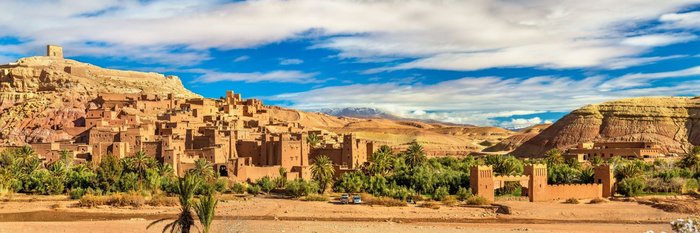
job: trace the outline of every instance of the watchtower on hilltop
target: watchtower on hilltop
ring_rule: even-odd
[[[53,45],[47,45],[47,56],[49,57],[60,58],[60,59],[64,58],[63,53],[63,49],[61,46]]]

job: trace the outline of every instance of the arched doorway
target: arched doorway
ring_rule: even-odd
[[[219,175],[222,177],[228,177],[228,171],[226,166],[222,165],[220,165],[218,171],[219,169]]]

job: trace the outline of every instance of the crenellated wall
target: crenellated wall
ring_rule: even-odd
[[[547,166],[543,164],[531,164],[524,167],[524,175],[520,176],[494,176],[491,166],[475,166],[470,169],[470,185],[473,193],[492,201],[494,200],[494,189],[502,187],[506,181],[515,182],[520,182],[522,187],[526,187],[528,191],[526,194],[531,202],[562,200],[571,198],[582,199],[589,199],[605,197],[610,197],[614,192],[613,186],[615,182],[612,169],[610,165],[601,165],[595,168],[594,183],[586,184],[565,184],[549,185],[547,179]]]

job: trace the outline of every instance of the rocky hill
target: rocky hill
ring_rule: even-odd
[[[668,97],[646,97],[640,98],[625,99],[599,104],[585,106],[570,113],[537,135],[528,140],[514,151],[515,155],[526,157],[541,157],[548,150],[553,148],[566,149],[572,147],[581,142],[596,141],[650,141],[660,143],[666,153],[681,153],[688,144],[700,145],[700,98]]]
[[[198,97],[200,96],[184,88],[178,77],[152,73],[106,69],[77,61],[55,57],[38,56],[34,57],[23,58],[14,63],[0,65],[0,137],[5,143],[20,144],[27,142],[42,142],[69,139],[63,128],[72,126],[75,120],[84,116],[88,101],[92,100],[100,93],[129,93],[164,94],[171,93],[180,97]]]

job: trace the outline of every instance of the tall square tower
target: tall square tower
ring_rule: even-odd
[[[47,45],[47,56],[51,57],[60,58],[62,59],[64,57],[63,54],[63,50],[61,46],[53,45]]]

